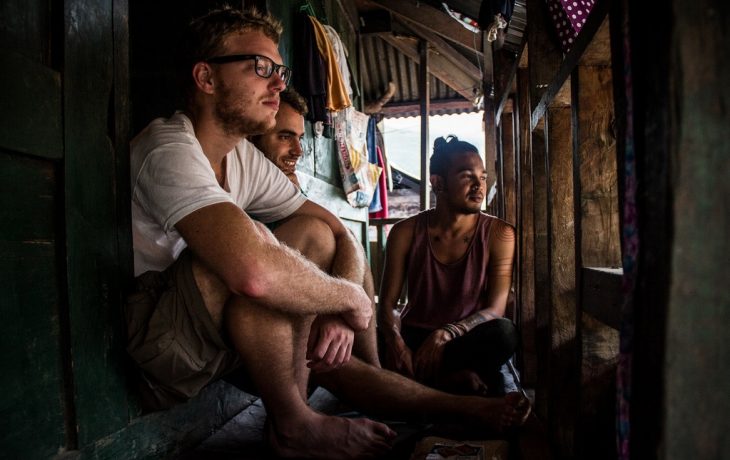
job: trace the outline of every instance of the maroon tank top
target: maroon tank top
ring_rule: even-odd
[[[488,244],[491,225],[495,217],[480,213],[474,236],[465,254],[458,260],[450,264],[445,264],[438,261],[434,255],[428,234],[428,220],[432,210],[419,213],[416,217],[414,234],[409,256],[407,281],[408,291],[408,301],[401,315],[401,324],[408,326],[430,329],[435,329],[447,323],[458,321],[486,307],[487,272],[489,256]]]

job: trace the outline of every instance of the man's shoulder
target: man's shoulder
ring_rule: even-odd
[[[196,145],[197,143],[192,125],[190,121],[185,115],[180,112],[176,112],[173,116],[166,118],[158,118],[149,123],[150,124],[131,141],[131,146],[133,151],[138,150],[149,151],[159,146],[170,144],[183,144]]]

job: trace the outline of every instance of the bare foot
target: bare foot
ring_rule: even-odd
[[[519,392],[509,392],[504,398],[507,404],[506,408],[503,414],[502,423],[503,428],[506,429],[523,425],[527,419],[531,411],[531,405],[529,400]]]
[[[269,443],[277,456],[284,458],[328,459],[336,460],[347,459],[379,458],[390,449],[396,433],[386,425],[366,418],[352,419],[324,415],[314,412],[304,422],[294,423],[287,421],[286,426],[280,426],[278,431],[273,429],[272,424],[267,424],[266,430]]]
[[[513,392],[502,397],[496,398],[476,398],[474,407],[478,412],[478,420],[486,427],[500,433],[510,428],[522,425],[531,411],[530,402],[519,393]]]

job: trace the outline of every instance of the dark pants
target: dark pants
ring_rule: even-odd
[[[462,336],[453,339],[445,345],[443,359],[443,370],[448,373],[460,370],[468,369],[475,372],[490,386],[499,375],[499,368],[514,354],[518,344],[518,336],[516,328],[509,319],[499,318],[481,324]],[[414,354],[432,332],[432,330],[403,326],[401,330],[402,337]]]

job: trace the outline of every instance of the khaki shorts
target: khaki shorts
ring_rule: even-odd
[[[163,409],[185,401],[194,396],[206,385],[240,366],[240,358],[227,344],[215,326],[205,306],[192,272],[192,258],[189,251],[185,249],[176,262],[163,272],[147,272],[136,278],[135,292],[128,297],[125,311],[128,339],[127,350],[142,371],[141,391],[144,405],[151,409]]]

